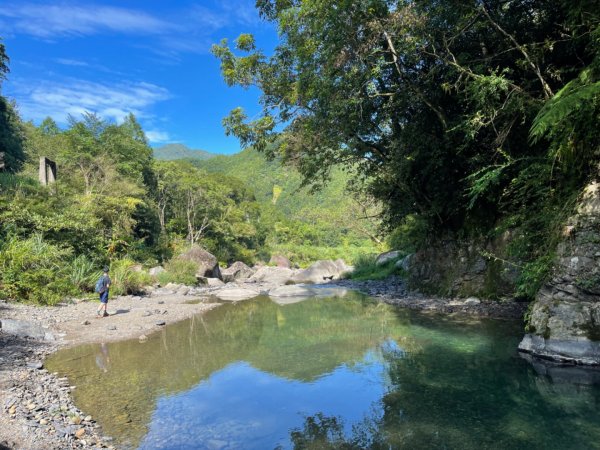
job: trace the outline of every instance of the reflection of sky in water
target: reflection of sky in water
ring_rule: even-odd
[[[304,418],[320,412],[327,416],[343,416],[344,430],[349,436],[353,424],[360,422],[366,417],[377,418],[382,415],[380,400],[386,391],[387,379],[385,366],[380,357],[380,350],[367,352],[362,362],[353,366],[342,365],[311,383],[304,383],[275,376],[258,370],[244,362],[234,363],[215,373],[208,379],[189,391],[178,395],[160,398],[147,434],[139,448],[144,449],[222,448],[271,449],[280,444],[283,448],[290,448],[289,431],[303,426]],[[393,351],[399,355],[401,351],[392,340],[384,344],[384,351]]]

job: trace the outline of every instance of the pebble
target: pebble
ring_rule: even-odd
[[[144,342],[147,341],[148,337],[144,334],[143,334],[139,336],[139,340],[140,342]]]
[[[92,323],[88,320],[84,320],[82,323],[82,325],[89,325]]]
[[[116,330],[118,328],[114,325],[109,325],[108,327],[107,325],[107,330],[112,331]]]
[[[27,363],[27,367],[32,369],[36,369],[39,370],[43,368],[43,363],[38,361],[39,362],[33,362]]]
[[[30,361],[31,357],[43,358],[54,350],[53,344],[46,344],[42,348],[38,342],[31,341],[17,342],[16,338],[0,333],[0,346],[3,350],[6,363],[14,368],[3,377],[3,392],[5,396],[0,404],[0,415],[6,414],[17,427],[22,427],[30,440],[36,443],[35,448],[64,449],[97,448],[105,448],[108,440],[104,440],[100,427],[92,421],[92,416],[83,414],[73,403],[69,393],[74,386],[70,387],[66,377],[61,378],[42,369],[43,363],[36,361]]]
[[[166,325],[166,322],[164,321],[157,321],[156,324],[158,326],[162,326]]]

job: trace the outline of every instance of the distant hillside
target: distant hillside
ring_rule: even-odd
[[[216,155],[203,150],[191,149],[182,144],[166,144],[166,145],[153,149],[154,157],[159,160],[172,160],[183,159],[206,160],[212,158]]]
[[[218,155],[208,160],[194,162],[195,165],[212,173],[221,173],[239,179],[254,190],[257,199],[260,203],[276,205],[278,209],[286,214],[300,215],[306,218],[315,214],[316,210],[340,210],[350,199],[345,192],[347,175],[340,171],[334,171],[331,181],[319,192],[312,194],[305,188],[300,189],[301,175],[291,167],[283,167],[276,161],[267,161],[263,155],[252,149],[248,148],[241,152],[233,155]]]

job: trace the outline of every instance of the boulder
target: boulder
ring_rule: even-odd
[[[286,268],[272,267],[267,266],[263,266],[258,268],[254,274],[246,281],[251,282],[259,282],[278,285],[284,285],[292,280],[294,275],[294,271],[290,269]]]
[[[224,288],[215,292],[214,295],[221,300],[230,301],[238,301],[250,299],[258,296],[262,293],[256,289],[248,288],[243,288],[235,287],[233,288]]]
[[[165,272],[165,269],[161,266],[157,266],[152,268],[150,268],[148,273],[152,276],[156,276],[161,273]]]
[[[198,277],[222,278],[217,258],[207,251],[198,246],[193,246],[192,248],[178,256],[176,258],[194,262],[198,265],[198,269],[196,275]]]
[[[390,251],[381,254],[377,256],[375,263],[377,265],[383,265],[393,260],[398,259],[401,255],[399,251]]]
[[[9,334],[21,337],[29,337],[37,339],[50,340],[54,340],[54,336],[38,324],[26,321],[10,319],[2,319],[0,322],[0,328],[3,333]]]
[[[408,254],[408,255],[403,258],[402,258],[395,263],[395,267],[400,269],[404,271],[405,272],[409,272],[410,270],[411,264],[414,254]]]
[[[322,260],[314,263],[310,267],[295,274],[292,280],[297,283],[323,283],[323,282],[340,278],[342,274],[337,264],[330,260]]]
[[[219,287],[224,285],[225,283],[219,279],[217,278],[201,277],[197,277],[198,283],[210,287]]]
[[[481,300],[475,297],[469,297],[462,303],[465,305],[473,306],[474,305],[479,305],[481,302]]]
[[[276,265],[277,267],[284,268],[291,268],[291,263],[289,259],[281,255],[272,255],[269,262],[270,265]]]
[[[222,280],[227,283],[230,282],[243,280],[247,279],[252,276],[256,271],[242,262],[237,261],[229,267],[225,269],[221,270]]]

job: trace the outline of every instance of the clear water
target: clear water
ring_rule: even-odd
[[[519,357],[515,349],[523,331],[520,322],[454,319],[435,315],[425,315],[378,303],[353,292],[343,298],[321,298],[280,306],[265,298],[222,306],[201,316],[167,327],[142,344],[136,340],[100,345],[87,345],[61,351],[46,362],[49,369],[70,377],[77,405],[95,418],[121,446],[145,449],[459,449],[581,449],[600,448],[600,389],[597,374],[560,368],[547,375]]]

